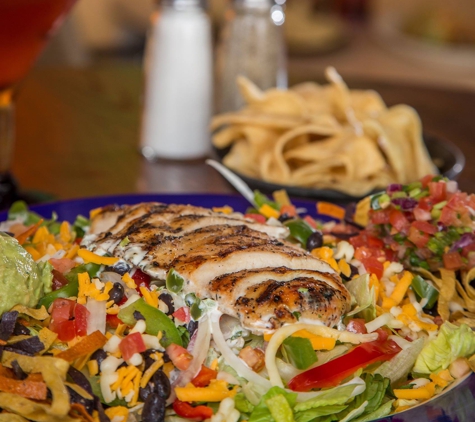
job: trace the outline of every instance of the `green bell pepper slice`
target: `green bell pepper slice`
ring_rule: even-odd
[[[299,219],[288,220],[283,224],[288,227],[290,231],[290,235],[295,239],[302,244],[305,249],[306,247],[307,241],[309,237],[314,231],[310,225],[303,220]]]
[[[283,342],[283,352],[287,357],[292,364],[298,369],[306,369],[317,361],[317,357],[315,352],[309,339],[308,338],[294,337],[287,337]]]
[[[156,336],[160,332],[164,333],[160,342],[164,348],[173,343],[183,347],[182,340],[179,331],[171,319],[164,313],[158,309],[151,306],[146,303],[142,297],[128,306],[119,311],[118,318],[125,323],[129,325],[135,325],[136,321],[133,312],[138,311],[145,319],[146,326],[145,333]]]
[[[411,286],[417,295],[421,298],[427,299],[427,303],[424,308],[432,309],[438,299],[439,295],[439,291],[425,280],[419,275],[416,275],[412,281]]]

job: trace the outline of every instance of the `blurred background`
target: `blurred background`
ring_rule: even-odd
[[[475,90],[475,8],[472,0],[332,0],[286,0],[285,5],[285,35],[289,58],[288,64],[290,84],[312,74],[319,80],[326,66],[333,64],[345,78],[374,79],[427,84]],[[80,0],[67,21],[45,50],[37,66],[42,66],[63,64],[83,67],[119,61],[141,64],[151,19],[161,3],[153,0]],[[214,39],[217,46],[227,15],[230,0],[209,0],[209,13],[212,19]]]

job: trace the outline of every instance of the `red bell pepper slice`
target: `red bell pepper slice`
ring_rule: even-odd
[[[194,407],[189,404],[190,403],[179,401],[177,398],[173,403],[173,408],[177,415],[184,418],[188,418],[201,421],[213,417],[213,410],[207,406],[201,405]]]
[[[195,387],[205,387],[209,385],[211,381],[212,380],[217,378],[217,376],[218,372],[203,365],[202,365],[200,371],[191,382]]]
[[[359,369],[364,368],[373,363],[383,361],[389,360],[402,350],[393,340],[382,341],[376,340],[376,341],[360,344],[344,355],[317,367],[313,368],[298,375],[291,379],[288,386],[291,390],[305,392],[315,388],[324,388],[337,386],[343,380]]]

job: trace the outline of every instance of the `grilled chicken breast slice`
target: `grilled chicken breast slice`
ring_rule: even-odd
[[[289,242],[269,235],[269,231],[281,237],[288,234],[287,228],[270,226],[249,221],[236,215],[230,216],[203,208],[186,205],[170,205],[151,203],[116,208],[107,206],[93,218],[93,232],[84,238],[83,245],[101,255],[107,253],[118,257],[140,268],[154,278],[165,279],[167,273],[172,267],[185,278],[184,293],[193,292],[200,298],[218,297],[218,306],[223,312],[240,318],[243,325],[256,332],[275,329],[280,325],[295,319],[294,312],[305,313],[305,319],[318,321],[332,326],[349,307],[349,294],[336,273],[329,265]],[[306,297],[302,296],[303,288],[311,292]],[[121,241],[128,238],[127,245]],[[236,281],[230,284],[231,279]]]
[[[249,219],[246,219],[237,213],[227,214],[215,212],[205,208],[188,205],[153,203],[142,203],[137,205],[126,205],[119,207],[112,206],[106,207],[97,212],[92,220],[89,234],[95,242],[110,241],[115,237],[123,236],[124,232],[143,227],[149,228],[153,227],[160,228],[169,227],[168,231],[178,234],[193,230],[208,225],[217,224],[240,225],[244,224],[255,230],[264,232],[274,237],[283,238],[288,237],[289,231],[285,226],[273,226],[266,224],[261,224]],[[205,217],[215,219],[214,223]]]
[[[301,321],[313,321],[318,320],[328,326],[333,326],[350,307],[351,301],[349,292],[345,289],[340,280],[335,274],[309,270],[292,269],[285,267],[268,268],[249,270],[244,270],[220,276],[210,282],[207,292],[210,298],[215,299],[223,312],[239,319],[243,327],[257,333],[267,330],[274,330],[286,323]],[[300,315],[298,320],[296,315]]]

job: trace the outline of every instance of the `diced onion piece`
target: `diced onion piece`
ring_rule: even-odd
[[[409,383],[414,385],[413,389],[414,388],[419,388],[424,386],[430,383],[431,381],[430,379],[424,378],[418,378],[413,380],[412,379]]]
[[[300,330],[306,330],[312,333],[320,336],[334,338],[342,342],[357,344],[373,341],[378,338],[378,334],[360,334],[337,330],[321,325],[301,323],[297,323],[291,325],[283,326],[276,331],[270,340],[266,350],[266,366],[272,386],[284,387],[276,365],[276,355],[279,348],[285,339],[294,333]]]
[[[394,341],[400,348],[404,350],[411,346],[412,343],[399,336],[395,335],[390,335],[389,334],[388,339]]]
[[[224,358],[228,365],[232,367],[240,376],[253,383],[257,387],[261,389],[263,394],[271,388],[270,382],[250,369],[231,349],[226,343],[219,324],[221,313],[215,310],[210,316],[213,335],[213,339],[218,350]]]
[[[89,312],[87,319],[87,333],[88,335],[98,330],[103,334],[105,334],[106,326],[106,301],[98,301],[93,298],[88,297],[86,307]]]

